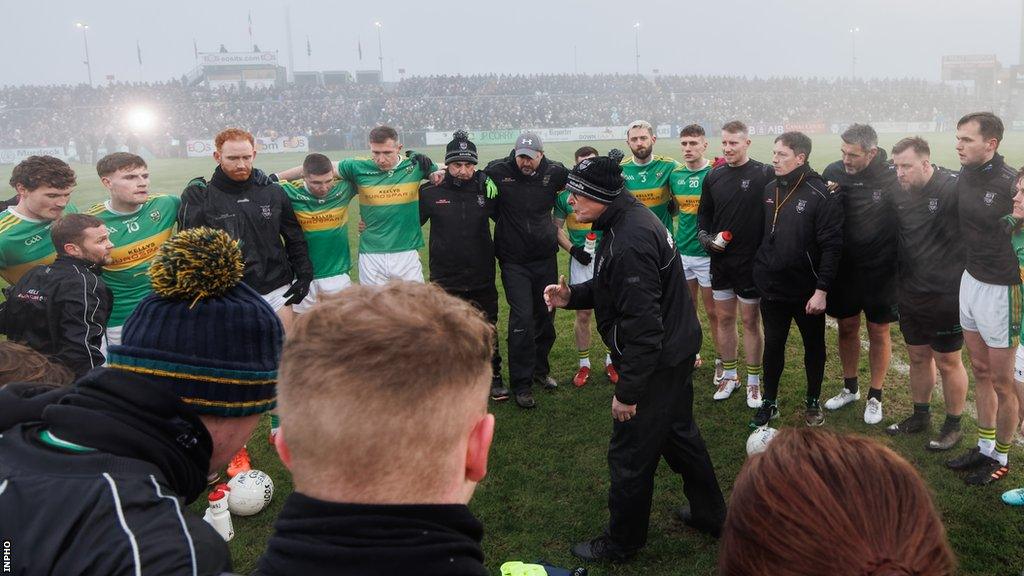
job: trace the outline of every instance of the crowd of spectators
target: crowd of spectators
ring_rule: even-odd
[[[972,98],[955,87],[918,80],[853,80],[806,78],[754,78],[719,76],[556,75],[493,75],[412,77],[388,84],[291,85],[271,88],[211,88],[178,80],[153,83],[113,83],[101,86],[12,86],[0,88],[0,147],[85,146],[110,148],[131,139],[133,128],[128,121],[132,109],[143,108],[152,112],[156,123],[145,137],[167,140],[210,137],[225,126],[239,126],[258,134],[319,135],[360,133],[383,122],[405,131],[468,129],[499,129],[621,125],[639,117],[661,125],[697,121],[716,122],[738,118],[750,123],[893,121],[948,121],[973,106]]]

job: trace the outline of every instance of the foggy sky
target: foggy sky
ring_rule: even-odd
[[[111,73],[120,81],[176,79],[194,67],[193,37],[202,51],[215,52],[222,42],[233,51],[248,50],[248,15],[251,10],[255,43],[264,51],[278,50],[281,64],[288,65],[284,7],[290,4],[295,70],[336,70],[377,69],[378,59],[376,21],[382,22],[386,80],[398,79],[397,68],[406,68],[406,75],[504,73],[571,73],[575,68],[581,73],[634,72],[634,22],[641,22],[641,71],[649,75],[656,67],[663,74],[715,74],[755,76],[850,76],[853,45],[849,28],[860,27],[856,35],[857,77],[912,77],[938,81],[942,54],[995,54],[1004,66],[1018,63],[1022,0],[868,0],[841,2],[832,0],[778,0],[605,2],[576,0],[464,1],[395,0],[370,2],[255,0],[247,2],[172,1],[0,0],[5,26],[0,42],[4,62],[0,84],[70,84],[86,82],[82,33],[73,23],[86,22],[94,83],[101,83]],[[142,48],[143,67],[140,73],[135,42]],[[312,45],[312,57],[306,57],[306,36]],[[362,45],[363,61],[358,60],[357,43]]]

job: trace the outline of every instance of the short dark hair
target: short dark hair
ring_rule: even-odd
[[[574,160],[578,159],[582,157],[595,156],[600,155],[597,149],[591,146],[584,146],[577,149],[574,154]]]
[[[902,153],[910,148],[917,154],[921,156],[930,156],[930,148],[928,142],[919,136],[915,136],[913,137],[907,137],[902,139],[895,144],[892,149],[892,154],[894,155]]]
[[[746,124],[741,121],[737,120],[733,120],[725,123],[721,129],[724,132],[732,133],[734,134],[738,133],[749,134],[749,130]]]
[[[92,215],[77,213],[63,215],[51,224],[51,236],[53,244],[59,254],[65,254],[64,245],[69,244],[81,245],[85,230],[102,226],[105,224],[99,219]]]
[[[680,138],[685,137],[705,137],[706,133],[704,129],[701,125],[697,124],[691,124],[686,126],[681,129],[679,134]]]
[[[380,144],[384,143],[388,140],[400,141],[398,133],[394,128],[386,125],[381,125],[372,129],[369,134],[369,143]]]
[[[809,160],[810,155],[812,148],[812,140],[805,134],[798,131],[790,131],[780,135],[773,141],[776,143],[781,143],[792,150],[796,155],[805,154],[805,161]]]
[[[859,145],[864,151],[868,151],[873,148],[877,147],[878,141],[878,136],[876,131],[868,124],[855,124],[850,125],[841,135],[841,138],[844,143],[854,145]]]
[[[77,182],[73,169],[64,161],[52,156],[30,156],[14,167],[12,171],[9,183],[12,188],[16,188],[19,184],[27,190],[32,191],[44,185],[57,189],[62,190],[75,186]]]
[[[140,156],[126,152],[115,152],[105,156],[98,161],[96,167],[98,175],[102,178],[123,169],[132,169],[142,167],[147,167],[146,161]]]
[[[977,112],[967,114],[960,119],[957,124],[957,129],[972,121],[978,123],[980,133],[985,140],[994,139],[999,143],[1003,139],[1004,127],[1003,123],[999,117],[990,112]]]
[[[302,167],[303,173],[307,175],[314,175],[318,176],[333,172],[333,165],[330,159],[325,155],[318,153],[311,153],[305,157]]]

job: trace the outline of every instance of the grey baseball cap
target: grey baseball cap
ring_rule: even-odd
[[[530,132],[524,132],[517,138],[515,146],[515,156],[525,155],[535,159],[543,152],[543,143],[541,139],[537,134]]]

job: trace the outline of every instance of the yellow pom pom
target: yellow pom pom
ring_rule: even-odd
[[[181,231],[165,242],[152,262],[148,272],[154,292],[163,297],[194,301],[204,298],[221,296],[241,282],[244,270],[244,261],[237,241],[231,239],[224,231],[204,227]]]

